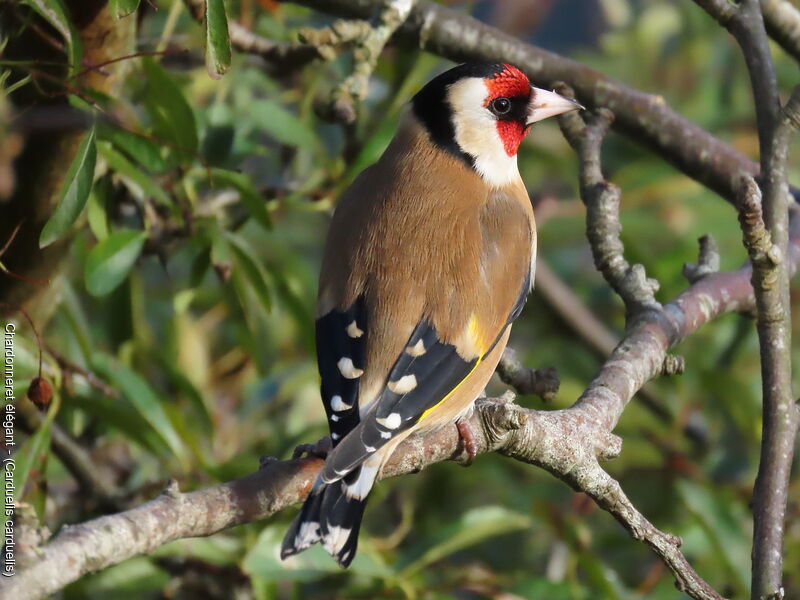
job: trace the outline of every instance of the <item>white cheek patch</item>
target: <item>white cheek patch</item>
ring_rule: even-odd
[[[516,155],[510,156],[506,153],[504,145],[497,129],[497,119],[483,106],[489,91],[481,78],[467,78],[450,85],[448,89],[448,100],[452,110],[455,133],[455,139],[461,150],[473,156],[476,170],[489,185],[501,187],[519,179]]]

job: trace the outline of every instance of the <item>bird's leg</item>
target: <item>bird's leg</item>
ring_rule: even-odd
[[[332,448],[332,442],[330,436],[325,436],[317,442],[313,444],[300,444],[294,449],[292,459],[318,457],[316,458],[326,459]]]
[[[462,466],[470,466],[474,461],[477,455],[477,448],[474,431],[473,430],[468,417],[463,417],[456,421],[456,425],[464,450],[467,454],[467,458],[462,464]]]

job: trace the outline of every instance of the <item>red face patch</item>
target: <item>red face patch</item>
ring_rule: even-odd
[[[531,88],[530,83],[526,75],[517,68],[509,64],[504,64],[504,69],[492,78],[485,81],[489,92],[485,102],[486,107],[494,100],[501,97],[512,99],[529,99]],[[531,128],[519,120],[498,119],[496,126],[499,135],[508,156],[516,155],[520,144]]]
[[[530,83],[526,75],[517,68],[509,64],[504,64],[505,69],[486,82],[489,92],[487,103],[491,100],[498,97],[528,97],[530,93]]]
[[[508,156],[513,156],[518,152],[518,148],[522,141],[529,131],[530,128],[517,121],[497,121],[497,127],[498,133],[503,143],[505,151]]]

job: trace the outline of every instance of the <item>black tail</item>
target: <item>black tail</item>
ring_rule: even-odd
[[[284,537],[281,549],[282,560],[296,554],[319,542],[323,544],[326,551],[343,567],[349,566],[356,553],[359,531],[369,492],[374,482],[377,469],[365,465],[357,468],[340,480],[328,484],[317,481],[299,513]]]

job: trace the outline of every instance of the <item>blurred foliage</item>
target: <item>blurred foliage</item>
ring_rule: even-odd
[[[262,455],[287,457],[295,445],[326,434],[313,353],[315,284],[326,227],[338,193],[386,147],[408,98],[448,62],[407,47],[389,47],[381,59],[354,131],[349,134],[315,116],[314,100],[348,72],[348,57],[283,73],[237,51],[229,58],[221,31],[206,31],[177,0],[144,2],[117,0],[111,6],[120,19],[139,19],[138,46],[141,51],[165,50],[165,55],[131,59],[123,94],[71,102],[96,116],[96,125],[86,133],[41,243],[69,236],[69,258],[51,287],[57,290],[54,313],[43,328],[44,372],[57,392],[45,419],[19,450],[18,494],[51,529],[100,515],[90,489],[83,489],[49,447],[50,424],[56,424],[82,444],[120,492],[117,510],[151,498],[171,476],[190,490],[252,473]],[[378,485],[367,513],[358,559],[343,573],[319,547],[281,564],[277,557],[279,541],[294,511],[204,539],[182,540],[79,581],[65,590],[63,598],[426,598],[667,599],[681,597],[667,571],[643,544],[632,541],[614,520],[545,472],[490,454],[464,470],[450,463]],[[748,503],[757,465],[760,430],[760,387],[757,338],[751,321],[731,314],[704,328],[677,349],[688,359],[685,375],[652,383],[650,393],[672,418],[664,419],[634,400],[615,432],[624,438],[623,454],[607,466],[642,512],[661,528],[684,537],[684,551],[702,575],[730,598],[748,597],[751,526]],[[749,86],[739,52],[727,34],[691,3],[662,0],[585,0],[561,3],[477,2],[463,8],[535,42],[575,26],[582,36],[562,38],[558,50],[636,88],[656,93],[682,114],[745,153],[756,155],[757,143]],[[641,262],[662,284],[659,299],[670,300],[685,287],[680,265],[696,258],[696,238],[710,232],[721,245],[723,269],[735,268],[746,258],[732,207],[630,141],[611,134],[603,156],[609,177],[623,188],[623,236],[629,260]],[[540,219],[539,253],[603,322],[622,333],[622,305],[595,272],[583,233],[583,208],[576,194],[576,160],[553,122],[539,125],[521,148],[520,166]],[[570,406],[603,362],[534,293],[510,341],[530,366],[557,366],[563,386],[554,406],[521,397],[523,404],[544,410]],[[300,27],[325,25],[330,18],[292,5],[241,0],[227,4],[228,17],[274,40],[289,41]],[[800,598],[800,478],[792,482],[786,543],[787,591]],[[81,51],[64,3],[55,0],[25,3],[47,14],[51,35],[63,39],[73,70]],[[18,320],[16,392],[21,399],[38,369],[37,342],[24,321]],[[11,105],[30,85],[35,65],[0,61],[1,79]],[[796,80],[796,66],[775,49],[783,90]],[[208,3],[218,28],[226,19],[222,0]],[[532,18],[515,21],[515,9]]]

